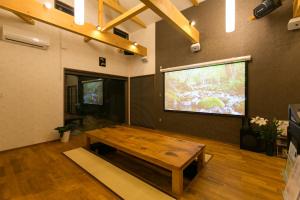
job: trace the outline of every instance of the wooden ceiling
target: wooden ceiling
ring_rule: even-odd
[[[167,21],[175,27],[184,34],[187,38],[191,40],[192,43],[198,43],[200,40],[200,34],[198,30],[193,26],[191,25],[189,20],[174,6],[170,0],[140,0],[153,11],[165,20]]]
[[[191,1],[194,6],[198,6],[199,4],[198,0],[191,0]]]
[[[27,23],[33,25],[35,25],[35,21],[33,19],[21,14],[15,13],[13,13]]]
[[[147,56],[147,48],[141,45],[136,46],[130,41],[126,39],[120,37],[114,34],[109,32],[105,32],[97,31],[95,25],[86,22],[83,26],[75,25],[73,17],[65,13],[55,9],[47,9],[40,3],[35,0],[0,0],[0,8],[10,11],[22,17],[22,19],[28,22],[28,19],[32,19],[43,22],[48,24],[83,36],[100,42],[111,46],[126,50],[138,55],[143,56]]]
[[[111,21],[105,24],[101,29],[102,31],[106,31],[111,29],[128,20],[142,12],[146,10],[148,7],[142,3],[140,4],[139,4],[133,8],[125,12]]]
[[[299,17],[300,17],[300,0],[294,0],[293,5],[293,16],[294,18]]]
[[[165,0],[163,1],[159,0],[155,1],[141,0],[141,3],[130,9],[124,12],[120,15],[114,19],[110,21],[105,24],[102,24],[102,20],[98,22],[100,31],[105,32],[109,30],[130,19],[134,17],[149,8],[153,11],[158,15],[172,24],[182,32],[190,39],[192,43],[199,43],[199,32],[194,27],[190,25],[190,23],[180,11],[174,6],[170,0]],[[103,15],[103,3],[108,2],[110,6],[117,7],[116,5],[120,5],[117,1],[113,0],[99,0],[99,15]],[[198,1],[196,0],[191,1],[194,5],[198,5]],[[85,38],[86,43],[92,38]]]
[[[152,9],[157,14],[171,23],[181,31],[194,43],[199,41],[199,33],[172,3],[170,0],[166,0],[162,1],[158,0],[141,0],[142,3],[131,9],[127,10],[115,0],[98,0],[98,26],[88,23],[86,23],[82,26],[74,24],[73,17],[55,9],[46,9],[42,4],[37,2],[34,0],[0,0],[0,8],[13,12],[19,17],[29,24],[34,24],[34,20],[40,21],[63,29],[84,36],[86,42],[92,39],[133,53],[142,56],[147,56],[147,49],[140,45],[133,45],[133,42],[126,40],[107,31],[127,20],[131,20],[140,26],[144,28],[146,27],[145,23],[140,19],[136,15],[144,11],[148,8]],[[103,4],[104,4],[121,14],[117,17],[104,25],[103,18]],[[191,0],[192,5],[198,5],[197,0]]]
[[[137,15],[149,8],[162,18],[170,23],[193,43],[200,43],[200,33],[180,11],[176,7],[170,0],[139,0],[142,2],[129,10],[119,4],[118,0],[98,0],[98,26],[86,22],[83,26],[75,25],[74,22],[73,17],[55,9],[47,9],[40,3],[34,0],[0,0],[0,8],[13,12],[19,17],[27,23],[34,25],[34,20],[40,21],[63,29],[84,36],[86,43],[90,40],[95,40],[133,53],[142,56],[147,56],[147,48],[140,45],[133,45],[134,43],[128,40],[115,35],[107,31],[128,20],[131,20],[142,28],[146,28],[146,25]],[[104,24],[103,16],[104,12],[103,6],[104,4],[120,14],[118,17]],[[300,17],[300,0],[294,0],[293,5],[293,17]],[[199,0],[190,0],[191,5],[198,6],[199,4]]]
[[[120,14],[122,14],[126,12],[128,10],[117,2],[119,1],[113,0],[100,0],[99,2],[101,5],[101,1],[104,1],[102,2],[116,12]],[[130,19],[138,25],[144,28],[146,28],[146,25],[139,17],[135,16]]]

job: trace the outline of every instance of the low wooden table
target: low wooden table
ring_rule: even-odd
[[[150,131],[120,126],[113,128],[107,128],[99,129],[87,132],[86,139],[87,148],[89,148],[91,143],[91,139],[95,139],[100,142],[136,157],[169,170],[172,172],[172,191],[177,197],[183,194],[183,171],[189,164],[195,160],[197,160],[198,166],[198,171],[204,166],[205,158],[204,160],[205,152],[205,145],[198,143],[167,136]]]

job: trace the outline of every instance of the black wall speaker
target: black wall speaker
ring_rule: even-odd
[[[251,129],[241,129],[240,132],[240,148],[243,149],[252,151],[257,152],[263,152],[264,150],[264,145],[261,139],[260,140],[258,134],[254,133]]]

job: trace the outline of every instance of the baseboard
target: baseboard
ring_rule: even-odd
[[[52,140],[48,140],[41,142],[36,143],[23,146],[18,147],[14,147],[9,149],[0,150],[0,153],[2,153],[16,150],[26,148],[35,146],[48,143],[58,141],[61,139],[50,139]]]

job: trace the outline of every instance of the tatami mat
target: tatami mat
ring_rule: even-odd
[[[206,164],[211,160],[213,156],[210,154],[205,154],[205,162]]]
[[[162,200],[174,200],[176,199],[164,193],[130,174],[123,170],[117,167],[88,151],[82,148],[78,148],[63,153],[85,170],[113,191],[118,195],[126,200]]]

